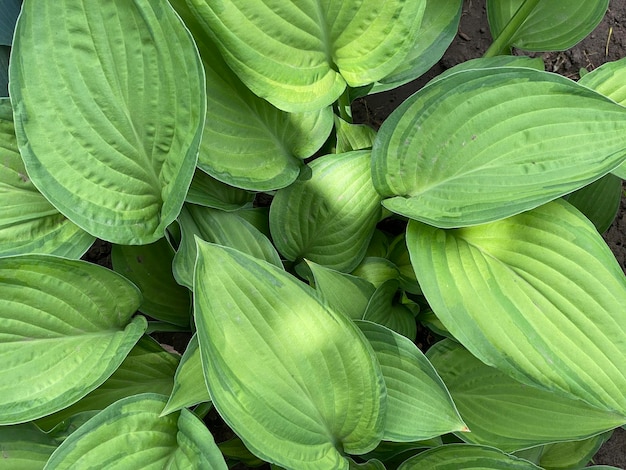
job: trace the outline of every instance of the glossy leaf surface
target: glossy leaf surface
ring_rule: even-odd
[[[206,380],[213,403],[223,418],[254,454],[263,459],[287,468],[310,469],[328,468],[347,469],[349,464],[341,452],[361,454],[373,449],[382,439],[386,401],[385,385],[373,351],[358,328],[344,315],[330,310],[320,302],[313,289],[272,265],[231,249],[199,241],[194,284],[197,333]]]
[[[567,79],[556,75],[524,68],[499,68],[458,72],[433,82],[405,101],[382,125],[372,152],[372,174],[375,187],[385,199],[383,205],[393,212],[443,228],[474,225],[504,218],[538,206],[590,183],[612,170],[626,158],[626,109]]]
[[[43,4],[33,0],[26,0],[18,23],[12,54],[21,59],[10,62],[10,92],[14,109],[17,140],[29,174],[36,186],[57,209],[80,227],[100,238],[120,244],[150,243],[162,237],[165,229],[178,215],[194,172],[205,117],[204,76],[201,63],[191,36],[166,0],[109,1],[104,4],[95,0],[65,0]]]

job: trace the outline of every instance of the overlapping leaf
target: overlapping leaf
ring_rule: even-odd
[[[545,446],[541,455],[540,462],[541,467],[545,470],[565,470],[575,468],[582,468],[587,465],[599,449],[611,436],[612,432],[608,432],[580,441],[573,441],[561,443],[557,443]]]
[[[2,459],[0,465],[3,469],[20,470],[42,469],[51,455],[60,443],[57,439],[45,433],[31,422],[9,426],[0,426],[0,455]]]
[[[34,0],[26,0],[17,27],[12,53],[21,59],[10,62],[10,91],[15,117],[17,140],[29,174],[36,186],[58,210],[83,229],[103,239],[122,244],[149,243],[163,237],[165,229],[178,215],[194,172],[205,116],[204,72],[192,38],[166,0],[129,2],[121,0],[107,2],[70,0],[41,4]]]
[[[0,335],[0,358],[3,365],[2,380],[0,387],[0,424],[20,423],[44,416],[71,405],[100,385],[116,370],[145,330],[147,321],[142,317],[131,318],[140,304],[140,295],[135,286],[117,274],[104,268],[84,262],[40,255],[0,258],[0,322],[3,326]]]
[[[356,2],[341,0],[322,2],[315,0],[300,1],[296,4],[274,1],[225,0],[217,4],[203,0],[194,0],[190,3],[204,23],[206,33],[212,36],[228,64],[254,93],[282,109],[289,111],[315,110],[330,105],[341,95],[347,85],[351,87],[366,85],[381,79],[395,70],[404,60],[415,41],[426,4],[424,0],[393,0],[382,2],[371,0]]]
[[[373,351],[357,327],[344,315],[330,310],[320,302],[314,290],[273,265],[228,248],[199,241],[194,284],[194,306],[204,373],[213,403],[227,423],[242,439],[248,448],[259,457],[287,468],[308,469],[330,468],[347,470],[348,464],[343,452],[361,454],[373,449],[382,438],[386,403],[385,385]]]
[[[588,184],[612,170],[626,158],[626,109],[600,95],[565,78],[556,75],[524,68],[491,68],[459,72],[432,83],[403,103],[382,126],[372,152],[373,184],[384,198],[385,207],[402,215],[444,228],[474,225],[504,218],[540,205]]]
[[[604,233],[612,224],[619,209],[622,196],[622,179],[611,173],[582,188],[567,196],[566,200],[573,205],[594,223],[599,233]]]
[[[463,444],[451,444],[428,450],[404,462],[397,470],[420,470],[424,469],[435,470],[456,470],[460,469],[469,470],[473,469],[478,470],[490,469],[505,470],[540,470],[540,468],[530,462],[504,453],[495,448]]]
[[[609,249],[591,223],[571,205],[560,199],[536,209],[498,222],[474,227],[446,231],[413,221],[409,224],[407,243],[418,279],[429,304],[447,329],[478,358],[523,382],[529,382],[572,398],[579,398],[599,408],[626,417],[626,397],[622,392],[626,387],[626,317],[623,306],[626,302],[626,278]]]
[[[56,470],[74,468],[126,468],[130,469],[157,468],[202,468],[220,470],[226,470],[227,466],[209,431],[197,417],[186,409],[160,418],[159,414],[165,404],[166,397],[155,394],[140,394],[115,402],[82,426],[67,438],[52,455],[45,467],[46,470]]]
[[[254,193],[230,186],[217,180],[201,170],[197,169],[186,197],[186,202],[222,210],[227,211],[232,211],[251,206],[254,199]]]

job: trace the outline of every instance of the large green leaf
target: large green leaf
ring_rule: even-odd
[[[425,0],[393,0],[382,2],[375,0],[352,1],[344,0],[304,0],[294,3],[277,0],[267,1],[227,0],[217,3],[204,0],[188,0],[202,20],[206,31],[215,41],[228,64],[254,93],[281,109],[289,111],[317,110],[336,101],[347,86],[353,87],[367,85],[383,78],[395,70],[404,60],[415,41],[426,4]]]
[[[554,393],[520,383],[506,374],[481,362],[459,344],[451,340],[444,340],[429,349],[427,356],[447,386],[461,415],[472,432],[458,435],[468,442],[492,446],[508,452],[552,442],[583,439],[626,423],[626,418],[617,414],[597,409],[581,401],[563,397]]]
[[[71,222],[56,210],[35,187],[29,178],[18,150],[15,134],[11,105],[8,98],[0,98],[0,208],[0,255],[5,256],[17,254],[40,253],[52,254],[69,258],[80,258],[94,242],[95,238]]]
[[[299,180],[287,188],[278,191],[270,207],[270,226],[274,242],[278,250],[289,260],[300,260],[304,258],[338,271],[348,272],[355,268],[364,256],[381,214],[380,199],[372,184],[370,170],[370,151],[354,151],[342,154],[332,154],[319,158],[310,164],[313,174],[309,180]]]
[[[155,394],[140,394],[117,401],[98,414],[66,439],[51,456],[45,467],[46,470],[56,470],[80,468],[85,470],[108,469],[159,469],[168,468],[181,469],[185,468],[227,470],[227,466],[209,431],[197,417],[186,409],[160,418],[159,414],[165,404],[166,397]]]
[[[490,224],[454,230],[443,230],[413,221],[408,226],[407,243],[418,280],[431,307],[447,329],[480,360],[522,381],[575,398],[579,398],[597,407],[626,416],[626,315],[626,278],[610,250],[591,223],[567,201],[560,199],[523,214]]]
[[[232,249],[199,241],[194,284],[194,303],[199,343],[205,377],[213,403],[224,419],[251,451],[264,460],[292,469],[349,468],[343,453],[361,454],[373,449],[381,440],[385,418],[386,400],[385,384],[374,353],[363,335],[349,318],[326,307],[311,288],[275,266]]]
[[[609,0],[561,0],[557,1],[497,0],[487,0],[488,19],[492,37],[496,38],[501,34],[509,22],[524,3],[535,3],[534,7],[525,18],[518,18],[521,24],[513,30],[505,46],[512,46],[529,51],[555,51],[569,49],[592,32],[604,16],[609,4]]]
[[[119,366],[145,330],[147,321],[141,316],[131,319],[140,303],[140,294],[136,287],[117,274],[105,268],[85,262],[40,255],[0,258],[0,354],[3,367],[3,379],[0,385],[0,424],[20,423],[47,415],[74,403],[104,382]]]
[[[384,327],[367,321],[356,321],[359,327],[373,347],[384,377],[388,395],[384,437],[384,441],[409,442],[428,439],[454,431],[467,430],[443,382],[429,361],[411,340]]]
[[[472,469],[479,470],[540,470],[540,468],[530,462],[506,454],[494,448],[463,444],[452,444],[438,447],[426,451],[404,462],[397,470],[457,470],[461,469],[468,470]]]
[[[112,246],[111,259],[114,270],[133,282],[142,292],[143,299],[139,309],[143,313],[155,319],[181,326],[189,326],[191,317],[191,298],[189,290],[177,283],[172,273],[172,265],[174,257],[174,251],[167,240],[164,238],[151,244],[145,245],[116,245]]]
[[[626,158],[626,109],[599,94],[557,75],[525,68],[490,68],[458,72],[428,85],[403,103],[382,126],[372,151],[373,183],[384,199],[383,205],[393,212],[443,228],[472,225],[500,219],[535,207],[586,185],[612,170]]]
[[[80,227],[100,238],[120,244],[150,243],[164,236],[164,230],[178,215],[194,172],[204,122],[206,105],[202,65],[191,36],[166,0],[116,0],[103,3],[97,0],[64,0],[42,4],[35,0],[26,0],[17,27],[12,54],[20,58],[10,63],[10,92],[15,115],[17,140],[29,174],[35,185],[57,209]]]
[[[74,415],[89,411],[100,411],[120,399],[138,394],[151,392],[162,394],[169,394],[173,386],[173,379],[179,360],[178,356],[164,350],[158,343],[148,336],[144,336],[140,339],[117,369],[104,383],[74,404],[57,412],[37,420],[36,424],[42,429],[47,430],[51,429],[59,423]]]

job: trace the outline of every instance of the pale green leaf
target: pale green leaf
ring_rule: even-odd
[[[490,224],[454,230],[443,230],[412,221],[408,226],[407,242],[416,274],[428,302],[447,329],[480,360],[523,382],[530,383],[572,398],[578,398],[600,408],[626,416],[626,346],[626,278],[610,250],[591,223],[567,201],[560,199],[528,212]]]
[[[185,204],[178,219],[182,233],[182,240],[173,262],[173,272],[176,279],[179,283],[191,289],[193,282],[193,272],[196,259],[196,246],[195,237],[214,243],[234,248],[282,267],[280,257],[267,237],[246,220],[239,216],[240,212],[225,212],[191,204]]]
[[[217,180],[201,170],[197,169],[186,197],[186,202],[222,210],[227,211],[233,211],[251,206],[254,199],[254,193],[230,186]]]
[[[361,454],[373,449],[382,439],[386,401],[385,385],[373,351],[361,332],[346,316],[328,309],[319,299],[314,290],[275,266],[232,249],[198,241],[198,254],[194,282],[194,302],[199,343],[205,377],[213,403],[220,414],[254,454],[263,459],[288,468],[307,469],[331,468],[347,470],[348,464],[342,453]]]
[[[443,340],[429,349],[427,356],[447,386],[464,420],[471,432],[457,435],[468,442],[496,447],[506,452],[510,452],[547,443],[587,438],[626,423],[626,419],[616,414],[598,409],[578,400],[563,397],[557,394],[521,383],[502,372],[486,365],[480,361],[459,344],[451,340]]]
[[[613,432],[608,432],[583,440],[552,444],[545,446],[540,459],[540,465],[545,470],[568,470],[576,468],[582,468],[586,466],[599,449],[610,437]]]
[[[139,316],[131,319],[140,303],[140,293],[128,280],[105,268],[85,262],[40,255],[0,258],[0,336],[0,361],[3,365],[3,379],[0,385],[0,424],[20,423],[44,416],[71,405],[103,383],[119,366],[143,333],[147,325],[144,317]]]
[[[424,0],[405,1],[397,0],[382,2],[371,0],[356,2],[344,0],[331,0],[323,3],[316,0],[303,0],[297,3],[287,3],[277,0],[267,2],[244,0],[224,0],[218,3],[201,0],[190,0],[198,16],[202,18],[206,33],[214,39],[226,61],[250,90],[279,108],[290,111],[316,110],[329,105],[337,100],[347,86],[353,87],[367,85],[383,78],[394,71],[404,60],[415,41],[426,4]]]
[[[136,394],[152,392],[162,394],[169,394],[173,386],[173,379],[179,360],[178,356],[164,350],[158,343],[148,336],[143,336],[120,365],[104,383],[74,404],[57,412],[37,420],[36,424],[44,430],[48,430],[70,417],[79,413],[102,410],[116,401]]]
[[[384,464],[378,460],[374,459],[369,460],[363,463],[357,463],[351,459],[349,461],[349,470],[387,470]]]
[[[598,180],[572,193],[566,197],[567,201],[583,213],[595,226],[599,233],[604,233],[612,224],[619,209],[620,203],[622,196],[622,180],[613,174],[608,174]]]
[[[270,226],[274,243],[283,256],[290,260],[300,260],[304,258],[338,271],[349,272],[356,267],[364,255],[381,214],[380,199],[372,184],[370,170],[370,151],[354,151],[342,154],[332,154],[317,159],[310,164],[313,174],[310,179],[297,181],[287,188],[278,191],[270,207]]]
[[[172,273],[172,265],[175,252],[165,238],[151,244],[145,245],[113,245],[111,255],[113,269],[134,283],[142,293],[143,299],[139,309],[143,313],[155,319],[181,326],[189,326],[191,315],[191,300],[190,292],[176,282]]]
[[[157,470],[165,468],[181,469],[186,468],[226,470],[227,466],[209,431],[197,417],[186,409],[160,418],[159,414],[165,404],[166,397],[155,394],[140,394],[117,401],[108,407],[82,426],[65,440],[52,455],[44,469],[48,470],[79,469],[92,470],[105,468],[115,470],[138,469],[151,469]]]
[[[6,426],[0,426],[0,469],[5,470],[38,470],[43,468],[50,456],[61,442],[53,437],[45,433],[31,422],[21,424]]]
[[[397,280],[401,277],[397,266],[387,259],[378,257],[365,257],[352,273],[352,275],[365,279],[377,288],[379,287],[389,280]]]
[[[9,98],[0,98],[0,208],[0,255],[5,256],[18,254],[39,253],[51,254],[71,258],[80,258],[94,242],[95,238],[71,222],[56,210],[33,185],[25,168],[17,146],[11,106]]]
[[[427,439],[455,431],[466,430],[466,426],[459,415],[446,387],[429,361],[411,340],[384,327],[367,321],[356,321],[357,324],[372,346],[381,367],[388,394],[384,441],[410,442]]]
[[[372,173],[374,186],[385,199],[383,205],[393,212],[443,228],[473,225],[500,219],[531,209],[586,185],[612,170],[626,158],[626,110],[603,96],[558,75],[525,68],[504,67],[461,71],[430,84],[404,102],[382,125],[372,152]]]
[[[364,124],[352,124],[344,120],[338,116],[334,116],[336,134],[337,138],[336,153],[344,153],[354,150],[371,149],[376,136],[375,130]]]
[[[398,271],[399,275],[398,279],[401,287],[404,291],[414,294],[421,294],[421,290],[417,282],[413,268],[410,261],[410,256],[406,245],[405,232],[403,232],[394,239],[390,245],[388,257],[389,261],[395,265]]]
[[[30,177],[35,185],[58,210],[80,227],[99,238],[122,244],[150,243],[164,236],[165,229],[178,215],[194,173],[204,122],[206,105],[202,65],[191,36],[166,0],[114,0],[103,3],[97,0],[61,0],[51,3],[25,0],[16,31],[12,54],[20,58],[10,63],[10,91],[15,117],[17,140]]]
[[[203,378],[203,372],[200,353],[198,346],[197,336],[194,334],[186,349],[176,370],[174,378],[174,385],[167,403],[162,412],[162,416],[186,407],[188,408],[199,403],[212,401]]]
[[[591,33],[602,19],[609,5],[609,0],[560,0],[558,1],[538,1],[532,11],[513,34],[508,44],[517,48],[529,51],[559,51],[569,49]],[[521,6],[527,0],[487,0],[488,19],[492,37],[497,38]]]
[[[472,470],[541,470],[540,468],[528,461],[508,455],[494,448],[464,444],[450,444],[428,450],[404,462],[398,470]]]
[[[395,332],[404,336],[411,340],[415,339],[417,331],[417,326],[415,318],[411,310],[396,300],[399,286],[399,282],[393,278],[382,283],[376,290],[370,299],[362,319],[387,327]]]

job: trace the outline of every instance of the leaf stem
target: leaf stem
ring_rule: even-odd
[[[530,14],[541,0],[525,0],[523,4],[518,9],[485,53],[483,57],[493,57],[499,55],[503,55],[505,50],[511,46],[511,41],[515,34],[526,20]]]
[[[165,322],[157,321],[149,321],[147,327],[146,334],[150,334],[156,332],[190,332],[190,327],[184,327]]]

